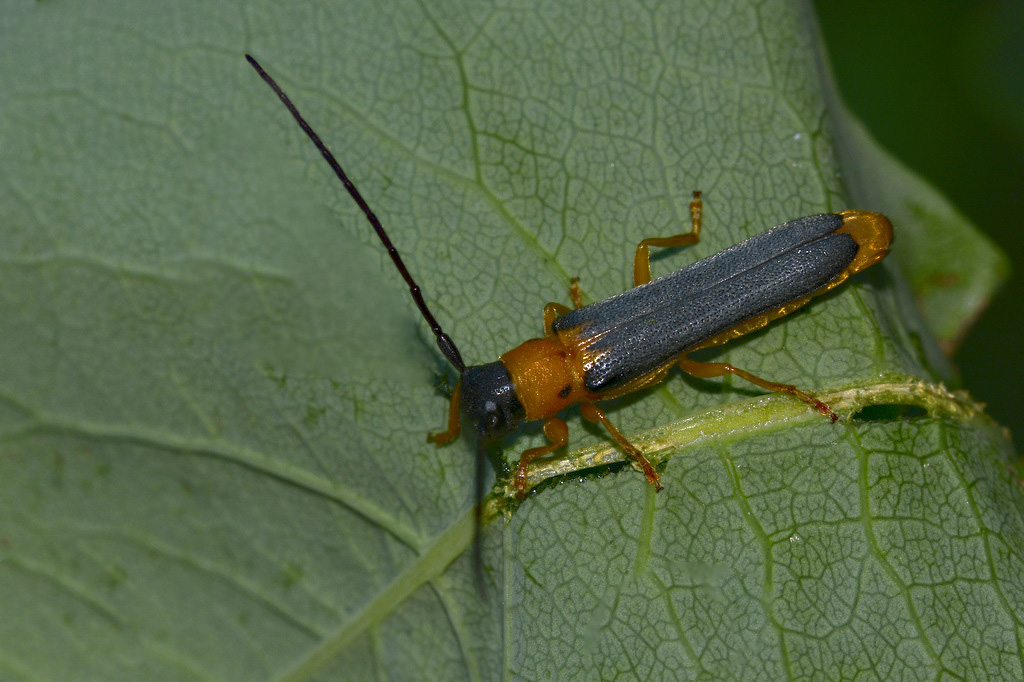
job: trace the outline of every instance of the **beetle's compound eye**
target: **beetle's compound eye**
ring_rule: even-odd
[[[497,405],[494,401],[488,400],[484,402],[484,412],[481,425],[486,432],[493,433],[498,429],[502,421],[502,415]]]
[[[486,365],[469,367],[462,376],[460,401],[463,412],[486,439],[491,440],[502,437],[515,429],[522,417],[522,408],[516,396],[508,372],[500,361]]]

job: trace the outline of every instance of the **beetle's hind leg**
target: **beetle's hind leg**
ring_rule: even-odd
[[[634,263],[634,286],[639,286],[651,281],[650,259],[649,246],[664,247],[680,247],[694,244],[699,241],[702,222],[702,204],[700,191],[693,191],[693,201],[689,204],[690,209],[692,228],[690,232],[663,238],[650,238],[642,241],[637,245]]]
[[[660,477],[651,463],[638,448],[628,441],[610,421],[602,410],[594,404],[588,403],[583,403],[580,409],[581,415],[590,422],[602,424],[608,431],[611,436],[634,462],[639,466],[649,483],[655,487],[656,491],[664,489],[660,482]]]
[[[775,392],[785,393],[799,399],[813,407],[817,411],[835,422],[838,418],[829,406],[814,396],[800,390],[792,385],[773,382],[768,381],[726,363],[716,362],[697,362],[684,357],[678,361],[679,368],[697,378],[709,378],[723,376],[727,374],[738,376],[764,389]]]

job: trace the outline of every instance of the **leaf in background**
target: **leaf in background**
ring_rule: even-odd
[[[983,313],[991,297],[1009,277],[1009,265],[1006,256],[937,191],[884,150],[839,99],[835,98],[829,103],[837,124],[837,148],[845,173],[844,184],[852,200],[875,207],[901,226],[899,241],[894,244],[896,260],[930,331],[939,341],[946,355],[953,352],[976,319]],[[883,175],[889,182],[878,182],[879,175]]]
[[[782,323],[711,354],[772,379],[828,392],[847,417],[865,405],[910,404],[925,416],[828,422],[788,400],[730,382],[672,379],[612,406],[620,429],[657,450],[667,490],[657,496],[630,470],[546,487],[485,534],[487,600],[475,593],[469,556],[472,453],[463,443],[437,451],[423,437],[442,422],[447,403],[433,385],[446,368],[396,273],[363,219],[241,55],[251,51],[279,79],[335,151],[386,224],[438,316],[471,362],[487,362],[540,329],[543,303],[562,299],[573,275],[594,300],[626,288],[636,240],[679,230],[692,189],[706,192],[705,238],[690,250],[654,259],[661,274],[790,218],[844,207],[811,17],[785,3],[427,5],[397,2],[285,5],[264,2],[140,4],[50,2],[6,8],[0,31],[0,608],[0,675],[22,679],[454,679],[847,676],[1020,676],[1022,490],[1007,468],[1009,445],[973,404],[932,384],[925,341],[909,328],[887,264]],[[571,417],[572,451],[548,466],[579,463],[586,452],[612,452],[603,435]],[[511,454],[540,441],[536,427],[507,444]]]

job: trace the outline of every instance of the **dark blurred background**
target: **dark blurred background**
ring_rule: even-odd
[[[942,192],[1010,257],[1012,276],[991,302],[954,356],[964,386],[976,399],[987,404],[989,414],[1013,431],[1018,449],[1024,437],[1024,417],[1019,406],[1024,376],[1024,301],[1021,297],[1024,265],[1024,186],[1024,2],[1016,0],[819,0],[815,3],[838,85],[848,106],[889,151]]]

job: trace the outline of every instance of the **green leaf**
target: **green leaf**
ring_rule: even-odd
[[[597,431],[570,412],[571,451],[530,470],[538,492],[518,506],[500,484],[488,499],[483,598],[473,583],[472,447],[427,445],[425,434],[440,427],[448,405],[435,383],[450,373],[380,244],[307,141],[241,56],[250,51],[278,78],[339,157],[385,224],[436,315],[471,363],[486,362],[541,330],[541,310],[578,276],[591,301],[626,289],[636,241],[682,230],[692,189],[706,193],[701,244],[654,258],[658,275],[792,217],[847,207],[835,147],[845,139],[827,99],[812,17],[789,3],[533,3],[510,5],[392,2],[97,4],[47,2],[6,7],[0,31],[0,614],[0,676],[21,679],[608,679],[926,677],[1020,678],[1024,493],[1010,466],[1009,442],[969,398],[942,390],[934,347],[901,295],[893,259],[765,331],[704,355],[822,394],[844,417],[834,426],[786,396],[767,396],[743,383],[680,377],[609,405],[612,421],[663,467],[664,492],[656,495]],[[535,425],[508,442],[508,458],[544,439]],[[873,182],[884,186],[894,171],[885,165]]]
[[[863,126],[836,96],[830,99],[830,110],[835,113],[837,151],[845,172],[844,183],[852,200],[876,207],[902,227],[900,238],[894,245],[894,259],[908,284],[925,323],[947,354],[953,352],[976,319],[985,310],[991,297],[1009,278],[1009,264],[1006,256],[937,191],[878,145]],[[878,182],[880,173],[888,182]]]

